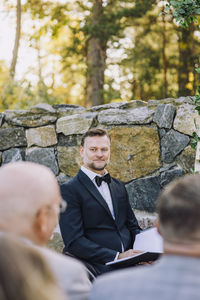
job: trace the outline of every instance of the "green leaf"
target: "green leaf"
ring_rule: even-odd
[[[192,175],[193,174],[195,173],[194,168],[190,168],[189,171]]]
[[[198,105],[200,101],[200,95],[195,95],[195,97],[194,101],[195,105]]]
[[[192,149],[196,149],[197,145],[197,142],[193,140],[192,139],[190,145]]]
[[[197,14],[200,14],[200,8],[199,8],[195,10],[196,15]]]
[[[197,110],[200,116],[200,106],[198,106],[194,108],[196,109],[194,110]]]
[[[185,10],[181,8],[179,10],[178,8],[178,13],[181,14],[185,14]]]
[[[190,145],[193,149],[197,149],[196,148],[198,141],[200,141],[200,139],[197,134],[198,133],[194,132],[192,134],[193,138],[191,140]]]
[[[198,124],[197,126],[196,118],[194,118],[194,124],[196,129],[198,130],[199,128]]]
[[[176,8],[180,5],[179,4],[178,2],[180,1],[168,1],[171,3],[169,4]]]

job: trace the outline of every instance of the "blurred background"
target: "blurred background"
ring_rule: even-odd
[[[167,1],[149,0],[79,0],[1,0],[0,6],[0,110],[27,108],[35,104],[43,102],[51,104],[70,104],[88,107],[112,102],[127,101],[138,99],[146,101],[150,99],[161,99],[171,97],[187,96],[194,95],[198,87],[199,73],[194,70],[199,68],[200,40],[200,30],[197,18],[188,25],[182,26],[173,11],[173,7]],[[200,13],[200,1],[188,0],[183,0],[191,10],[192,3],[197,2],[196,13]],[[179,1],[170,1],[174,4]]]

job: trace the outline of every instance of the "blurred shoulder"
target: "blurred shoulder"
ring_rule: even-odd
[[[145,271],[140,269],[136,267],[136,268],[125,269],[119,270],[104,274],[97,278],[93,285],[90,295],[90,300],[114,299],[116,300],[125,298],[126,299],[132,299],[133,295],[137,290],[141,291],[141,289],[144,285]]]
[[[91,287],[91,283],[88,277],[88,275],[85,267],[82,263],[75,259],[67,256],[63,254],[57,253],[57,252],[44,247],[37,247],[41,252],[45,258],[56,278],[60,287],[69,297],[69,299],[78,300],[84,300],[88,299],[88,295],[90,291]]]
[[[54,264],[54,262],[57,266],[58,267],[60,266],[65,268],[66,267],[76,269],[80,271],[85,269],[83,264],[77,260],[73,258],[57,252],[53,250],[49,249],[45,247],[38,247],[38,248],[47,260],[49,260],[51,264]]]

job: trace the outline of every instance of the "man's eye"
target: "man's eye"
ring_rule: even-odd
[[[89,149],[94,152],[95,151],[97,150],[94,148]]]

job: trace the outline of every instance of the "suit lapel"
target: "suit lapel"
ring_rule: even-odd
[[[117,222],[118,216],[118,206],[117,197],[115,183],[111,177],[111,184],[110,182],[109,187],[111,195],[113,206],[115,217],[115,222]]]
[[[87,175],[81,170],[79,170],[78,174],[77,174],[79,179],[81,182],[85,187],[92,195],[105,209],[111,217],[113,219],[110,211],[108,206],[106,202],[93,183]]]

